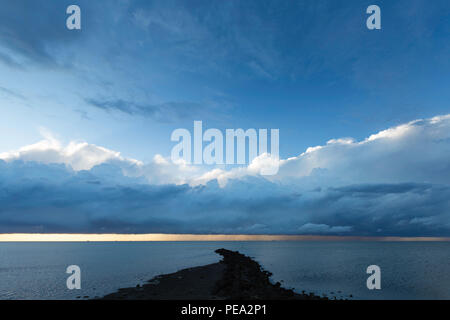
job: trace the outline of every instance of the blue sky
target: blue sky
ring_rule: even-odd
[[[431,119],[449,114],[449,61],[450,7],[447,1],[377,1],[382,17],[382,30],[366,29],[366,9],[372,1],[76,1],[82,12],[82,31],[70,31],[65,28],[66,8],[74,1],[2,1],[0,14],[0,145],[4,181],[0,219],[7,225],[1,231],[63,231],[90,232],[107,229],[117,232],[156,232],[295,233],[299,232],[386,235],[450,235],[449,203],[444,200],[448,190],[448,118]],[[299,163],[279,172],[282,178],[269,180],[237,172],[211,174],[205,179],[206,168],[177,168],[165,163],[174,144],[169,137],[175,128],[192,128],[194,120],[202,120],[206,128],[280,128],[280,159],[296,157]],[[126,205],[128,194],[118,192],[124,197],[114,210],[108,210],[108,200],[97,204],[91,199],[113,196],[89,181],[119,188],[130,188],[149,197],[134,209]],[[356,144],[372,135],[396,127],[401,137],[393,142],[369,142],[362,147]],[[37,201],[29,189],[38,190],[71,190],[62,206],[49,194],[47,201]],[[313,204],[345,192],[345,207],[333,210]],[[300,203],[287,201],[292,195],[318,189],[327,191],[320,197]],[[326,144],[328,140],[352,137],[355,154],[345,149],[328,153],[329,149],[345,147]],[[175,202],[161,207],[150,200],[154,192],[168,196],[173,192],[181,196]],[[371,226],[366,218],[347,213],[373,207],[381,222]],[[308,147],[326,146],[310,164],[301,157]],[[261,195],[239,200],[233,188],[255,189]],[[64,211],[77,227],[70,227],[48,213]],[[263,225],[268,216],[277,216],[277,207],[287,212],[284,218],[274,219],[272,227]],[[164,218],[173,206],[183,207],[179,216]],[[182,205],[185,198],[204,205],[201,210],[194,206]],[[67,178],[71,185],[62,186],[54,176]],[[349,186],[361,188],[368,197],[359,196]],[[422,211],[406,206],[415,201],[421,204]],[[356,176],[351,165],[367,170]],[[323,181],[314,176],[322,170],[327,172]],[[193,227],[197,218],[207,222],[198,228]],[[387,198],[380,197],[379,190],[387,190]],[[29,217],[28,210],[44,213]],[[378,162],[380,171],[367,166]],[[396,156],[411,151],[410,158]],[[43,176],[34,177],[33,171],[44,172]],[[24,176],[19,169],[24,167],[30,176]],[[215,197],[222,192],[226,191],[220,201]],[[412,135],[404,137],[402,127]],[[183,193],[194,192],[193,199]],[[11,184],[7,178],[20,179]],[[343,165],[331,166],[334,160]],[[135,212],[132,220],[125,218]],[[417,119],[425,122],[410,123]]]

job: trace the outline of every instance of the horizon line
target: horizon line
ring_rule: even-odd
[[[417,241],[421,242],[446,241],[450,241],[450,237],[413,237],[391,236],[344,236],[322,235],[275,235],[259,234],[255,235],[237,234],[169,234],[159,233],[137,234],[128,234],[110,233],[106,234],[92,233],[93,234],[69,233],[4,233],[0,235],[0,242],[99,242],[155,242],[159,241],[163,242],[200,241],[355,241],[402,242]]]

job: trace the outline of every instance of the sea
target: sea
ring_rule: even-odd
[[[338,299],[450,299],[450,242],[414,242],[312,241],[275,241],[250,242],[6,242],[0,243],[0,299],[86,299],[100,297],[123,287],[132,287],[143,284],[157,275],[175,272],[181,269],[218,262],[222,258],[213,251],[220,248],[238,251],[255,259],[265,269],[272,273],[271,282],[281,282],[283,287]],[[66,282],[70,274],[65,272],[70,265],[79,265],[81,272],[81,289],[68,289]],[[380,289],[368,289],[367,284],[367,267],[376,264],[380,269]]]

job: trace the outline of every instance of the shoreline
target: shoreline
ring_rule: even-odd
[[[159,275],[153,278],[143,285],[137,285],[136,287],[122,288],[115,292],[106,295],[99,299],[108,300],[328,300],[328,298],[319,296],[312,293],[297,293],[290,289],[283,288],[279,282],[272,284],[270,280],[271,273],[263,269],[258,262],[238,252],[219,248],[216,253],[222,256],[222,260],[216,263],[197,267],[183,269],[174,273]]]

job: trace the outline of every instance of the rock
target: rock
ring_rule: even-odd
[[[291,289],[282,288],[280,281],[273,284],[270,280],[272,273],[263,269],[256,261],[240,253],[224,249],[219,249],[215,251],[223,257],[221,262],[199,267],[184,269],[174,273],[157,276],[144,285],[139,284],[131,288],[123,288],[102,298],[103,299],[158,299],[171,300],[175,299],[188,300],[202,300],[221,299],[244,300],[328,300],[328,298],[318,296],[311,292],[307,295],[304,291],[300,294]]]

